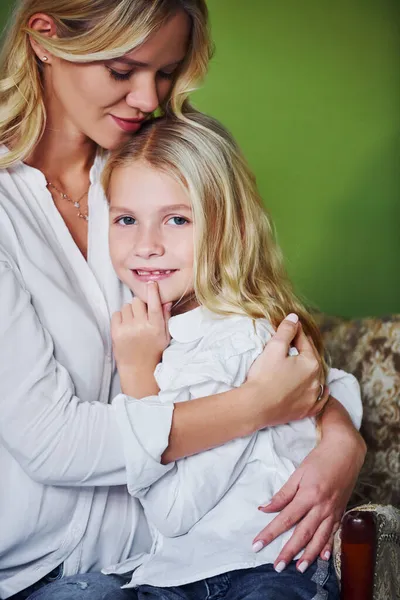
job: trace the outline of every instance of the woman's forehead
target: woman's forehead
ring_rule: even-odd
[[[149,36],[143,44],[127,53],[123,56],[113,60],[129,64],[136,63],[136,66],[146,66],[153,68],[162,65],[174,65],[183,61],[187,52],[190,38],[191,24],[189,16],[181,9],[167,21],[155,32]]]

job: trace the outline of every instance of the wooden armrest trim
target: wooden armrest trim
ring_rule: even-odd
[[[377,524],[374,512],[354,510],[346,514],[342,522],[341,543],[341,600],[373,600],[374,571],[376,555],[377,533]]]

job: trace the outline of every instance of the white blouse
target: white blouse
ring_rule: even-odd
[[[105,571],[122,573],[135,570],[128,587],[146,584],[163,587],[182,585],[230,571],[273,563],[294,530],[288,530],[256,555],[252,550],[252,539],[277,515],[258,512],[257,505],[269,502],[316,444],[315,419],[307,418],[302,420],[264,429],[250,436],[237,439],[217,448],[177,461],[172,469],[149,487],[129,486],[130,492],[141,500],[152,531],[153,541],[151,551]],[[266,319],[253,320],[243,316],[222,317],[200,307],[170,319],[169,328],[172,340],[154,374],[160,389],[159,398],[164,403],[180,402],[227,391],[244,383],[251,366],[270,339],[274,329]],[[347,409],[356,427],[361,425],[362,409],[359,385],[353,376],[337,369],[330,369],[327,382],[333,394]]]
[[[113,362],[109,316],[130,298],[114,274],[108,252],[108,208],[99,180],[103,161],[98,157],[90,173],[88,261],[83,258],[54,204],[42,172],[21,163],[9,170],[0,170],[0,577],[0,597],[5,598],[32,584],[63,562],[65,575],[99,569],[132,556],[133,542],[136,553],[149,548],[149,533],[139,502],[129,496],[126,486],[128,480],[148,485],[170,469],[160,464],[160,458],[168,443],[173,407],[155,401],[145,405],[121,394]]]
[[[142,403],[121,394],[111,350],[110,315],[130,298],[130,292],[120,284],[113,270],[108,252],[108,207],[99,181],[103,163],[98,156],[90,172],[88,261],[83,258],[54,204],[41,172],[22,163],[0,172],[0,566],[0,597],[7,598],[35,582],[63,562],[65,575],[97,570],[150,551],[151,538],[143,511],[137,499],[129,497],[126,486],[145,489],[175,466],[161,466],[160,458],[168,443],[174,405],[162,403],[157,397]]]

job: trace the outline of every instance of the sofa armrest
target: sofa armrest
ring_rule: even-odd
[[[338,578],[341,583],[341,600],[400,600],[400,511],[397,507],[368,504],[356,508],[348,512],[343,518],[341,527],[335,536],[334,551],[334,564]]]
[[[359,511],[355,510],[346,514],[342,522],[341,541],[341,600],[373,600],[373,587],[375,566],[377,535],[376,520],[373,512]]]

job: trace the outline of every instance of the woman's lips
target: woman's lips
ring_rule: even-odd
[[[122,119],[117,117],[113,115],[111,115],[111,116],[114,121],[123,131],[132,133],[138,131],[143,123],[143,119],[141,120],[132,120]]]
[[[135,278],[143,282],[155,281],[159,281],[167,278],[174,274],[177,271],[172,269],[168,270],[157,270],[149,271],[143,270],[137,269],[139,270],[131,270]]]

